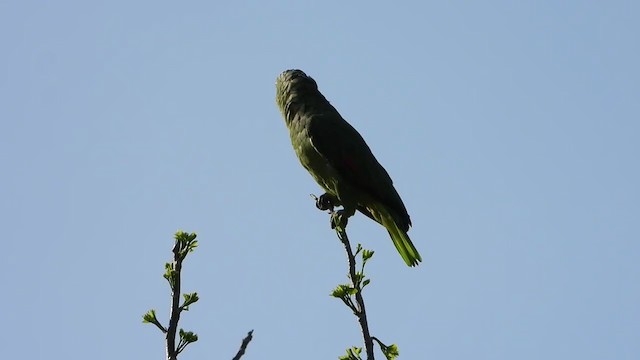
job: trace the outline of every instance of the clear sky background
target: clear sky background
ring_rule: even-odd
[[[263,1],[0,1],[0,224],[2,228],[0,343],[5,359],[156,359],[164,357],[163,337],[154,327],[140,323],[143,312],[154,307],[163,321],[168,317],[168,288],[162,276],[176,229],[198,232],[201,247],[186,261],[184,291],[197,291],[202,299],[183,318],[182,326],[198,333],[201,340],[186,350],[182,359],[231,359],[248,330],[256,329],[245,359],[333,359],[361,341],[357,322],[342,303],[327,294],[346,278],[346,258],[325,214],[315,209],[309,194],[321,191],[297,161],[274,100],[276,76],[285,69],[300,68],[316,79],[322,92],[364,137],[393,178],[414,222],[410,235],[425,258],[421,266],[411,270],[401,260],[383,228],[359,214],[349,223],[350,238],[377,252],[367,271],[373,280],[365,293],[373,335],[400,346],[401,359],[637,359],[640,355],[640,100],[640,3],[636,1],[449,1],[445,2]]]

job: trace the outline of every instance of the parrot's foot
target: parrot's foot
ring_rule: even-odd
[[[317,198],[316,199],[316,207],[321,210],[328,210],[333,211],[334,207],[342,206],[341,205],[341,203],[338,198],[334,195],[328,193],[326,193]]]
[[[348,218],[351,216],[343,209],[331,213],[331,217],[330,220],[331,224],[331,228],[334,229],[339,226],[341,229],[345,229],[347,225],[348,221]]]

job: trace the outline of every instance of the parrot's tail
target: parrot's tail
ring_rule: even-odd
[[[387,229],[392,240],[397,250],[407,265],[411,267],[416,266],[422,259],[418,251],[413,244],[408,235],[407,232],[400,229],[391,215],[386,211],[381,213],[381,224]]]

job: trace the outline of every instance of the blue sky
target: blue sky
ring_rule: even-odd
[[[316,79],[322,92],[361,133],[394,180],[414,222],[410,234],[425,260],[417,270],[405,267],[383,228],[360,215],[350,220],[350,237],[377,252],[368,269],[373,280],[365,294],[373,334],[400,347],[401,359],[636,359],[640,353],[640,192],[639,188],[640,50],[637,1],[432,2],[302,2],[62,1],[4,1],[0,3],[0,197],[0,221],[4,234],[0,279],[3,285],[0,343],[7,358],[62,359],[162,358],[164,351],[161,333],[141,323],[141,314],[153,307],[166,320],[169,297],[162,275],[176,229],[198,232],[201,245],[185,265],[184,291],[198,291],[202,300],[183,316],[183,327],[196,331],[201,339],[184,353],[182,359],[231,358],[248,329],[256,332],[245,359],[333,359],[361,341],[357,324],[344,305],[327,295],[334,286],[345,281],[346,261],[340,244],[328,226],[328,216],[316,210],[308,194],[321,192],[296,159],[274,100],[276,75],[288,68],[301,68]]]

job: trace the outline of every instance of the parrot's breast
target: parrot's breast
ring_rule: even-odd
[[[291,129],[290,134],[293,147],[295,152],[301,163],[324,190],[337,196],[340,195],[339,185],[342,183],[341,178],[337,171],[333,168],[326,158],[319,152],[313,144],[305,126],[300,126],[297,130],[295,124]]]

